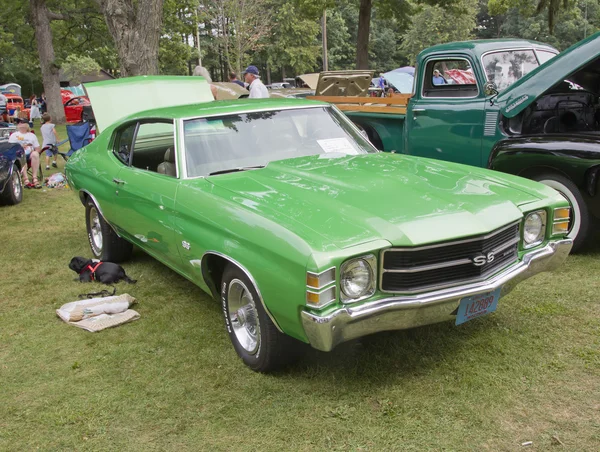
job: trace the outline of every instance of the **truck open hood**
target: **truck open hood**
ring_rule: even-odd
[[[497,102],[502,105],[501,113],[508,118],[516,116],[552,87],[564,80],[587,64],[600,57],[600,32],[572,46],[523,77],[500,94],[497,98]]]
[[[101,131],[125,117],[140,112],[151,109],[184,105],[212,101],[213,97],[209,85],[203,77],[165,76],[138,76],[98,82],[83,84],[91,103],[98,129]]]
[[[367,70],[348,70],[346,71],[329,71],[320,73],[315,95],[318,96],[351,96],[364,97],[368,96],[368,91],[375,71]]]

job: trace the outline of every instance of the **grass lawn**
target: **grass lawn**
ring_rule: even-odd
[[[25,190],[23,203],[13,207],[0,207],[0,236],[2,263],[0,271],[0,450],[198,450],[223,451],[336,450],[408,451],[413,450],[518,450],[526,440],[534,443],[528,450],[558,450],[597,451],[600,441],[600,239],[589,252],[569,257],[561,272],[539,275],[525,282],[500,302],[496,313],[457,327],[449,323],[384,334],[344,344],[331,353],[311,351],[294,366],[276,375],[259,375],[246,368],[236,355],[225,332],[219,306],[194,285],[136,249],[133,259],[124,266],[137,285],[118,284],[118,293],[130,293],[138,299],[139,321],[98,333],[89,333],[61,322],[54,311],[64,303],[78,299],[80,293],[101,290],[102,285],[77,283],[67,263],[75,255],[90,256],[85,230],[84,209],[70,190]]]

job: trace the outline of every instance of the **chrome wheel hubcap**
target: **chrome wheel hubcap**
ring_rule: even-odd
[[[12,177],[13,185],[13,192],[15,199],[20,199],[21,191],[22,188],[21,181],[19,174],[13,171]]]
[[[99,254],[102,249],[103,241],[100,219],[97,209],[93,206],[90,210],[90,216],[89,220],[90,226],[90,233],[92,244],[97,252]]]
[[[256,308],[255,302],[251,293],[243,282],[237,279],[235,279],[230,282],[228,293],[228,312],[229,320],[237,340],[240,345],[250,354],[254,354],[258,351],[260,343],[260,325]]]

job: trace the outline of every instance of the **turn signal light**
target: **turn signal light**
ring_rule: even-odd
[[[570,217],[570,208],[566,207],[564,208],[558,208],[554,210],[554,221],[566,220],[568,221]]]
[[[553,234],[566,234],[568,231],[569,222],[567,221],[562,221],[564,222],[554,223],[553,226]]]

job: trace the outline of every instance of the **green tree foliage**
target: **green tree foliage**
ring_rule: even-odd
[[[271,68],[280,68],[284,71],[289,68],[295,74],[300,74],[310,72],[315,68],[317,59],[321,54],[321,45],[317,38],[321,27],[317,21],[302,17],[292,2],[282,4],[278,1],[278,7],[272,6],[274,12],[272,20],[273,27],[266,41],[270,43],[266,46],[267,60]]]
[[[355,48],[349,26],[349,19],[345,19],[339,9],[332,12],[328,12],[328,22],[327,26],[328,36],[328,48],[329,70],[345,70],[354,68],[355,62]]]
[[[547,24],[547,17],[544,12],[536,13],[533,7],[535,0],[530,3],[529,11],[534,11],[529,15],[523,14],[521,7],[515,7],[504,10],[500,9],[490,10],[496,12],[496,16],[480,15],[477,33],[477,38],[500,37],[511,37],[535,40],[551,44],[559,50],[563,50],[584,38],[600,30],[600,7],[596,0],[581,0],[572,4],[566,9],[560,10],[556,17],[556,23],[553,34],[550,34]],[[492,34],[489,32],[493,28]]]
[[[476,26],[476,17],[478,9],[478,0],[458,0],[450,6],[424,5],[418,13],[413,16],[412,23],[405,35],[402,48],[410,62],[414,63],[417,55],[421,50],[436,44],[470,39]]]
[[[81,83],[81,79],[85,75],[97,74],[101,68],[99,64],[91,57],[84,55],[69,55],[65,60],[61,66],[64,76],[70,80],[72,85]]]

